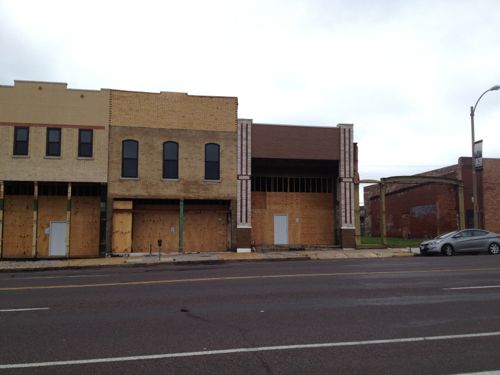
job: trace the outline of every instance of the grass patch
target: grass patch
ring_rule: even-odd
[[[388,237],[387,242],[389,247],[418,247],[423,240],[421,239],[408,239]],[[382,244],[382,239],[379,237],[371,237],[361,236],[361,244],[366,245],[378,245]]]

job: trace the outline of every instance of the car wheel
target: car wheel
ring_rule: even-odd
[[[454,255],[454,250],[452,246],[448,244],[446,244],[442,247],[442,251],[441,249],[443,255],[450,256]]]
[[[495,243],[491,243],[488,247],[488,252],[493,255],[499,254],[500,252],[500,248],[499,244]]]

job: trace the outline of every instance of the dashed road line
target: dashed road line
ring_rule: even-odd
[[[0,313],[7,312],[20,312],[33,311],[44,310],[48,310],[51,308],[47,307],[38,307],[34,308],[26,308],[8,309],[0,309]]]
[[[500,285],[487,285],[483,286],[475,286],[459,287],[443,288],[443,290],[466,290],[485,289],[489,289],[500,288]]]
[[[218,281],[256,280],[261,279],[309,278],[324,277],[361,276],[394,275],[402,275],[432,273],[473,272],[500,271],[500,267],[492,267],[490,268],[470,268],[448,269],[403,270],[399,271],[371,271],[349,272],[316,273],[298,274],[259,275],[239,276],[230,276],[199,278],[173,279],[152,280],[144,281],[130,281],[87,284],[73,284],[51,285],[32,286],[4,287],[0,288],[0,292],[48,289],[63,289],[86,288],[104,287],[154,285]]]

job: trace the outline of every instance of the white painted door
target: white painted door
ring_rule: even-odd
[[[284,245],[288,244],[288,219],[287,215],[274,215],[274,244],[280,245]]]
[[[65,247],[66,236],[67,222],[50,222],[49,241],[49,256],[66,256],[66,245]]]

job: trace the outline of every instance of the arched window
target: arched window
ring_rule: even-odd
[[[178,143],[170,141],[163,143],[163,178],[168,179],[176,179],[179,177],[178,168],[178,156],[179,148]]]
[[[131,178],[138,178],[138,148],[139,146],[138,141],[132,140],[124,140],[122,143],[122,177]]]
[[[210,143],[205,145],[205,180],[220,180],[220,146],[214,143]]]

